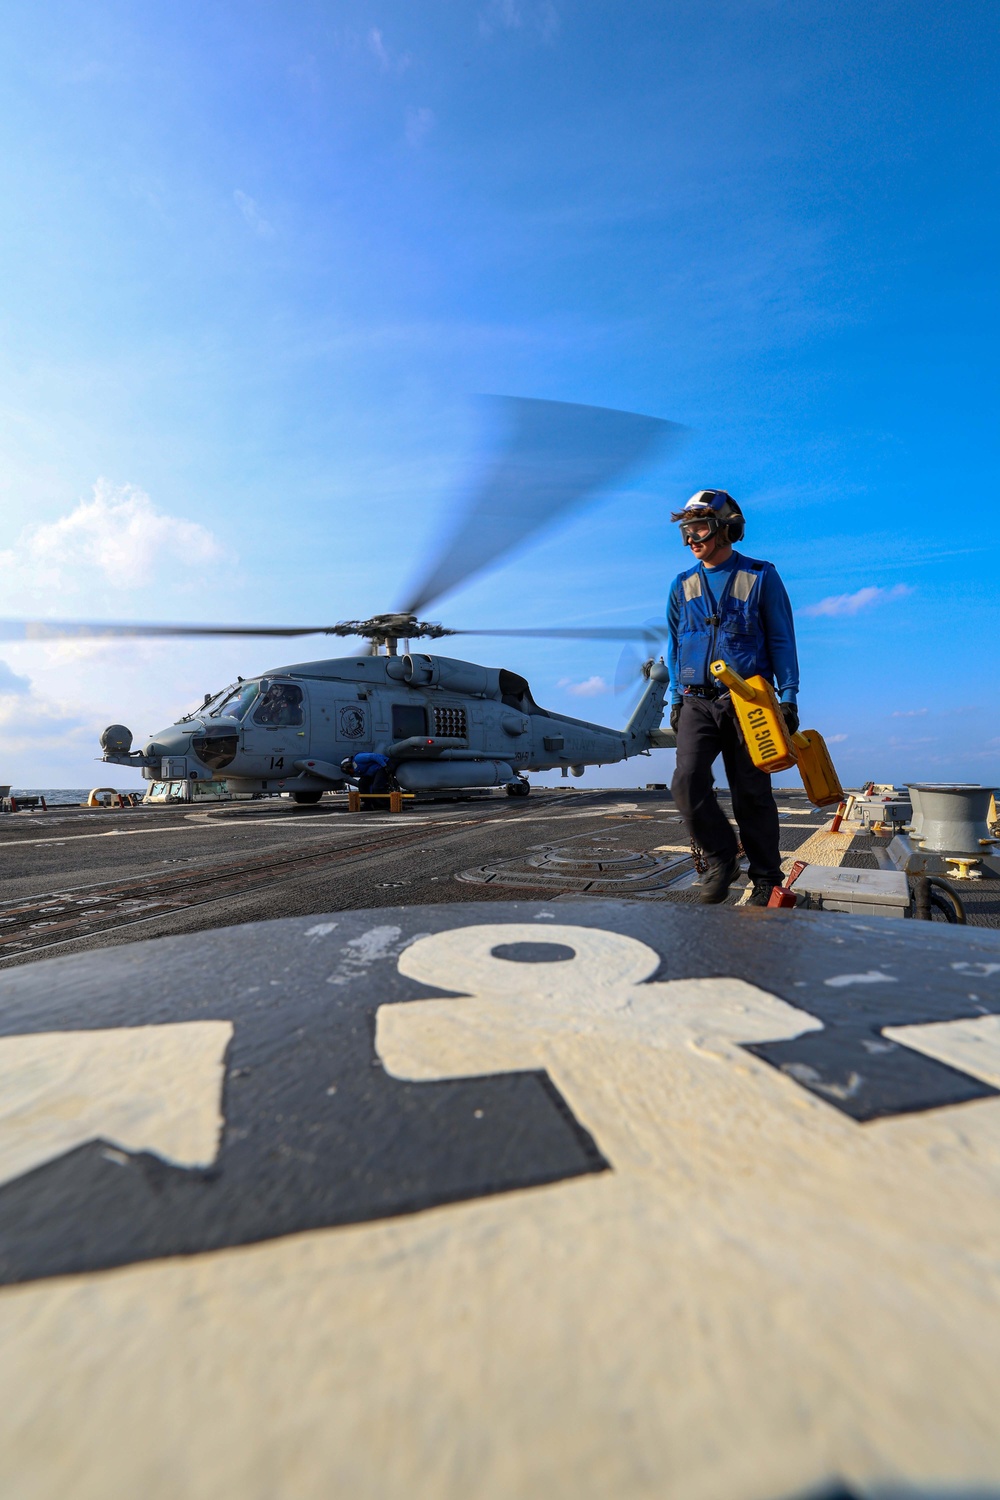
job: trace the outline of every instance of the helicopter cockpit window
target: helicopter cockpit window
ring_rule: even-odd
[[[213,717],[224,715],[241,721],[259,693],[260,684],[255,681],[242,683],[223,697],[221,703],[210,711]]]
[[[302,703],[303,699],[302,689],[292,684],[280,683],[272,683],[261,698],[252,716],[254,724],[272,727],[301,725],[303,721]]]

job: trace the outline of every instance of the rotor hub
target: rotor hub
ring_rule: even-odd
[[[421,621],[411,612],[394,612],[375,615],[365,620],[340,621],[329,633],[341,636],[354,636],[369,640],[374,644],[385,644],[392,649],[396,641],[425,638],[439,638],[457,633],[438,623]]]

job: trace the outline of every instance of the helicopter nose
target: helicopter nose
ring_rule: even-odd
[[[145,755],[178,756],[186,755],[189,751],[191,740],[191,729],[177,725],[173,725],[152,736],[144,751]]]

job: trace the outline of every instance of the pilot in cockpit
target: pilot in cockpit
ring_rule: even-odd
[[[285,726],[302,724],[302,690],[290,684],[272,683],[261,700],[253,715],[254,723],[267,726]]]

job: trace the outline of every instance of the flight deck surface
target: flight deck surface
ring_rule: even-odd
[[[327,797],[318,807],[301,807],[282,799],[212,806],[150,807],[120,810],[66,808],[0,819],[0,967],[71,952],[261,920],[388,906],[519,899],[628,898],[648,903],[696,901],[695,871],[685,830],[669,793],[643,790],[536,791],[524,801],[497,794],[465,801],[413,803],[401,814],[348,811],[346,797]],[[780,790],[781,848],[786,859],[827,827],[828,816],[810,805],[801,792]],[[970,926],[1000,927],[1000,881],[987,867],[981,880],[960,884]],[[835,861],[846,868],[876,869],[887,839],[855,831]],[[728,899],[735,906],[745,887],[738,883]]]
[[[341,1494],[368,1500],[713,1500],[996,1496],[999,1477],[1000,1297],[993,1269],[1000,1226],[1000,936],[980,928],[571,897],[386,906],[239,926],[8,966],[0,975],[0,1493],[42,1500],[323,1500]]]
[[[369,1500],[660,1500],[996,1495],[999,1478],[1000,1298],[991,1268],[1000,1227],[1000,941],[992,876],[968,897],[974,927],[803,911],[702,907],[683,825],[664,791],[555,791],[350,815],[340,797],[310,809],[283,802],[7,817],[0,825],[5,877],[0,908],[0,1493],[50,1500],[320,1500],[341,1493]],[[824,833],[829,821],[795,792],[779,795],[783,852],[848,871],[878,868],[882,844],[867,832]]]

